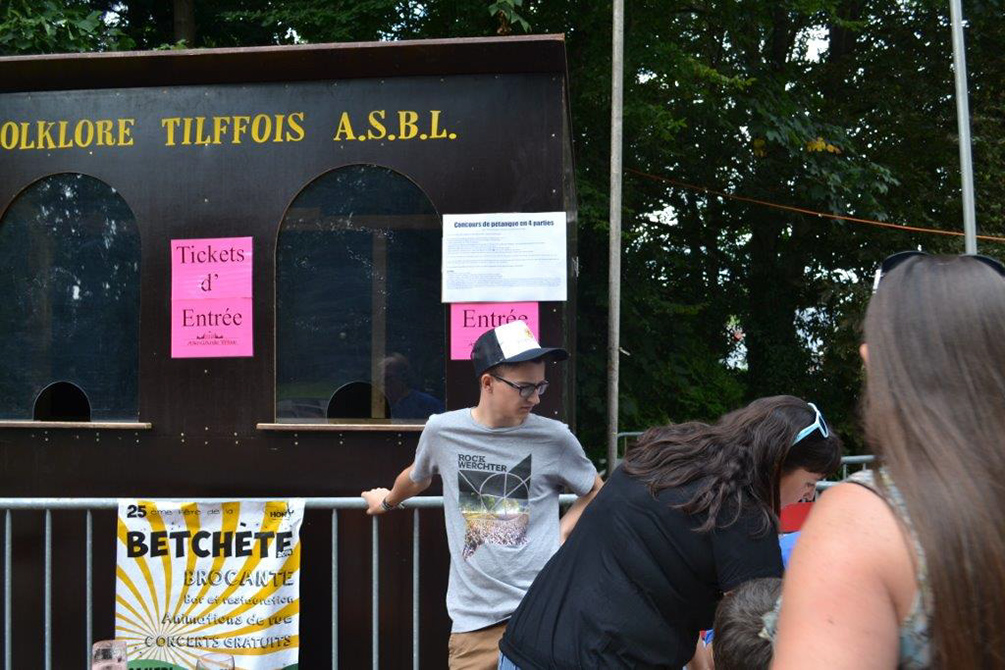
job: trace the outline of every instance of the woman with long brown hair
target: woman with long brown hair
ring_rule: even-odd
[[[815,406],[790,395],[759,399],[710,425],[694,422],[647,430],[587,508],[570,537],[539,574],[510,621],[501,644],[500,668],[610,668],[617,667],[682,668],[695,653],[698,632],[712,626],[715,608],[723,593],[753,578],[781,576],[782,566],[777,531],[780,508],[812,494],[817,481],[839,467],[841,444]]]
[[[866,438],[879,458],[880,468],[829,490],[815,506],[793,555],[784,587],[774,668],[1005,668],[1005,275],[1005,267],[992,259],[974,256],[944,257],[905,251],[885,261],[866,315],[862,353],[866,368],[864,415]]]

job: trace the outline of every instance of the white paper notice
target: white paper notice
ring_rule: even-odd
[[[546,212],[542,213],[510,213],[443,215],[442,302],[486,302],[565,301],[567,296],[566,212]]]

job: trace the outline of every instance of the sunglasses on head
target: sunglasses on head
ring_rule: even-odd
[[[829,437],[829,428],[822,414],[814,403],[807,403],[810,408],[814,411],[815,415],[813,423],[799,431],[793,442],[794,446],[817,430],[825,439]]]
[[[490,373],[490,376],[504,383],[517,390],[523,399],[530,399],[536,391],[539,397],[544,395],[549,385],[549,381],[542,381],[536,384],[530,383],[515,383],[511,381]]]
[[[876,271],[873,287],[874,292],[877,290],[883,277],[910,258],[922,256],[929,256],[930,254],[920,251],[902,251],[887,257]],[[976,254],[966,254],[965,256],[972,258],[984,264],[994,270],[1000,275],[1005,277],[1005,266],[1000,261],[988,256]]]

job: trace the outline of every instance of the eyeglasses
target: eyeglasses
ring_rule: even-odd
[[[794,439],[793,446],[797,444],[815,431],[819,431],[825,439],[829,437],[829,428],[822,414],[814,403],[807,403],[809,407],[815,412],[815,418],[812,424],[801,430]]]
[[[526,383],[528,384],[518,384],[498,376],[490,373],[490,376],[504,383],[517,390],[523,399],[530,399],[536,391],[539,397],[544,395],[549,385],[549,381],[542,381],[536,384]]]
[[[883,277],[910,258],[922,256],[930,256],[925,252],[912,250],[908,251],[899,252],[887,257],[876,271],[873,288],[874,293],[878,288]],[[994,270],[1000,275],[1005,277],[1005,266],[998,260],[988,256],[976,254],[966,254],[965,256],[972,258],[984,264]]]

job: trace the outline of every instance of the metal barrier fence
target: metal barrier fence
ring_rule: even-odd
[[[12,536],[11,525],[12,511],[23,510],[44,511],[43,660],[43,670],[52,670],[52,510],[85,510],[85,626],[87,646],[84,655],[89,666],[93,633],[93,558],[93,510],[117,510],[118,498],[0,498],[0,509],[5,509],[3,606],[4,610],[4,670],[14,670],[12,662]],[[305,508],[331,510],[332,646],[332,669],[338,669],[339,636],[338,631],[338,511],[343,510],[366,510],[366,503],[359,497],[305,497]],[[413,511],[412,556],[412,668],[419,669],[419,541],[420,535],[419,508],[443,508],[442,496],[420,496],[409,500],[402,506]],[[371,627],[372,669],[379,668],[379,539],[378,532],[380,516],[373,516],[371,523]],[[206,504],[231,502],[235,498],[203,498],[192,501]],[[241,502],[261,502],[286,498],[278,496],[270,498],[242,498]],[[571,504],[577,496],[561,495],[561,505]]]
[[[821,481],[817,483],[817,488],[818,492],[839,484],[843,480],[847,479],[850,473],[850,468],[854,468],[857,470],[863,470],[867,468],[874,462],[876,457],[873,455],[857,455],[855,456],[846,456],[841,458],[840,480],[834,481]]]
[[[844,456],[841,460],[841,480],[847,479],[850,467],[855,467],[859,470],[865,469],[876,460],[874,455],[856,455],[854,456]],[[643,431],[628,431],[617,433],[616,437],[619,448],[619,463],[627,448],[628,440],[632,438],[636,438],[642,435]],[[817,485],[817,490],[823,490],[841,482],[839,481],[820,481]]]
[[[859,456],[846,456],[841,459],[842,469],[841,479],[847,479],[849,472],[849,466],[857,465],[859,470],[866,469],[871,463],[875,462],[875,455],[861,455]]]
[[[636,438],[642,435],[644,431],[628,431],[626,432],[620,432],[616,434],[616,439],[618,447],[617,454],[618,452],[618,462],[615,463],[615,468],[625,456],[623,455],[627,452],[628,442],[629,438]]]
[[[92,614],[93,579],[93,533],[92,510],[117,510],[118,498],[0,498],[0,509],[5,509],[3,561],[4,565],[3,601],[4,621],[3,643],[4,655],[4,670],[14,670],[12,662],[12,532],[11,527],[12,510],[44,510],[43,670],[52,670],[52,510],[85,510],[85,606],[86,658],[90,659],[90,648],[93,636]],[[366,504],[360,497],[305,498],[305,509],[323,509],[331,511],[332,647],[332,669],[338,669],[339,636],[338,631],[338,511],[343,510],[365,510]],[[443,507],[442,496],[420,496],[407,501],[404,506],[413,513],[412,559],[412,667],[417,670],[419,666],[419,546],[420,530],[418,509]],[[377,670],[379,663],[379,537],[378,532],[380,516],[373,516],[371,523],[371,627],[372,667]],[[863,469],[876,459],[871,455],[842,457],[841,476],[847,478],[850,466]],[[222,503],[234,500],[229,498],[206,498],[194,500],[201,503]],[[560,499],[563,506],[575,501],[575,495],[564,495]],[[259,502],[284,498],[249,498],[242,501]],[[619,440],[640,435],[640,433],[618,433]],[[818,489],[825,489],[839,482],[818,482]]]

